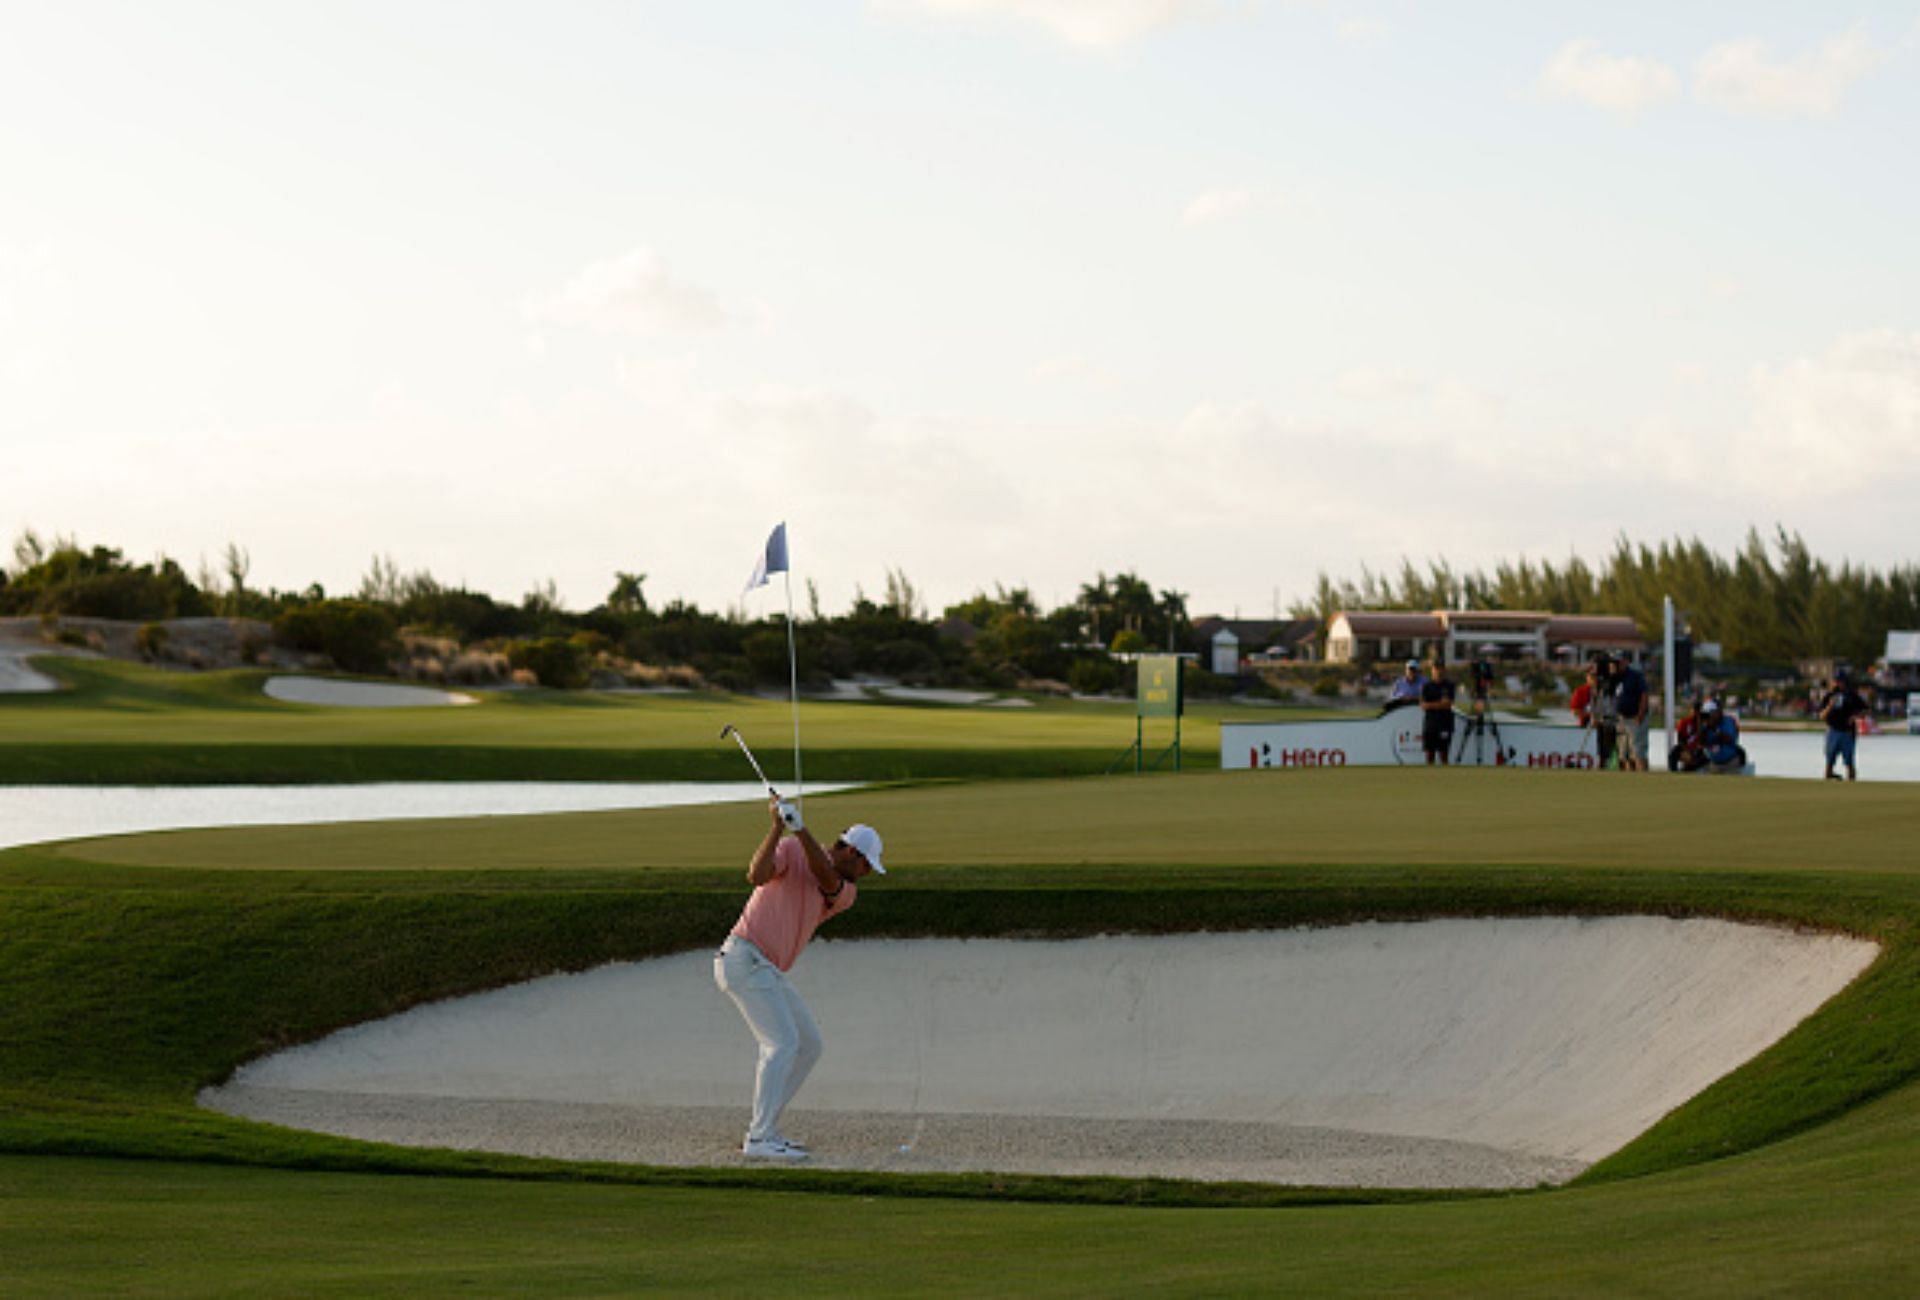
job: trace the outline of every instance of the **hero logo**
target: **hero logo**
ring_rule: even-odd
[[[1269,744],[1263,743],[1257,751],[1250,750],[1250,765],[1254,767],[1300,767],[1343,766],[1347,765],[1347,755],[1343,749],[1286,749],[1276,750]]]
[[[1564,753],[1543,753],[1535,752],[1528,755],[1527,766],[1535,768],[1589,770],[1596,766],[1595,756],[1586,752]]]

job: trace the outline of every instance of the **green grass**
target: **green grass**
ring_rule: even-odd
[[[546,691],[484,693],[476,706],[392,709],[345,709],[278,702],[262,694],[266,671],[244,670],[190,674],[107,660],[43,657],[33,663],[69,688],[54,694],[0,696],[0,783],[278,783],[429,780],[733,780],[747,773],[738,751],[717,741],[724,723],[742,727],[775,780],[790,776],[792,721],[786,701],[714,694],[636,696]],[[935,704],[802,702],[806,773],[811,779],[872,781],[930,777],[1017,777],[1100,773],[1133,741],[1133,714],[1129,704],[1034,699],[1025,708],[966,708]],[[1200,702],[1186,721],[1186,764],[1204,769],[1219,765],[1217,722],[1224,717],[1328,717],[1314,709],[1239,709]],[[1170,725],[1156,721],[1147,738],[1152,753],[1171,742]]]
[[[835,927],[840,936],[1142,933],[1437,915],[1653,912],[1817,925],[1875,937],[1884,952],[1868,974],[1785,1039],[1568,1188],[1532,1194],[1434,1198],[1125,1180],[856,1175],[804,1170],[651,1170],[380,1147],[245,1123],[193,1108],[192,1092],[253,1055],[415,1003],[558,970],[706,945],[727,926],[745,894],[741,872],[763,815],[749,806],[467,821],[177,832],[0,853],[0,1159],[0,1294],[224,1292],[575,1294],[737,1292],[766,1286],[769,1257],[792,1262],[778,1286],[790,1294],[1221,1294],[1281,1290],[1378,1294],[1900,1292],[1920,1268],[1920,869],[1920,792],[1898,785],[1643,780],[1540,772],[1322,770],[911,786],[810,799],[815,823],[867,818],[884,828],[896,871]]]

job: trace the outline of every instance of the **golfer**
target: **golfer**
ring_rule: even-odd
[[[714,962],[716,984],[734,1001],[759,1044],[752,1117],[741,1152],[748,1158],[793,1161],[807,1159],[807,1147],[782,1136],[778,1127],[783,1112],[821,1055],[823,1042],[808,1009],[787,975],[817,928],[825,919],[851,909],[858,893],[857,883],[871,872],[883,874],[881,838],[872,827],[859,823],[846,829],[830,849],[823,849],[804,825],[795,807],[774,797],[768,802],[772,825],[750,861],[746,878],[755,888]]]

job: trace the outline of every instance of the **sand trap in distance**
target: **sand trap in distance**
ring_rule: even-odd
[[[59,682],[32,668],[27,662],[28,652],[0,649],[0,693],[44,693],[59,690]]]
[[[1697,919],[1611,917],[1446,920],[1271,932],[1047,941],[876,940],[815,943],[794,974],[825,1035],[828,1050],[784,1126],[814,1144],[817,1167],[1099,1173],[1378,1186],[1520,1186],[1565,1181],[1785,1034],[1870,964],[1877,945],[1851,938]],[[713,981],[708,951],[554,977],[411,1011],[252,1063],[202,1101],[228,1113],[384,1141],[663,1164],[734,1163],[751,1093],[754,1041]]]
[[[279,701],[315,705],[357,708],[403,707],[430,707],[475,704],[475,696],[433,688],[398,684],[359,682],[292,676],[276,676],[268,679],[263,688],[265,694]]]

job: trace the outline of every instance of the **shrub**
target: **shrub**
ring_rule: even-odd
[[[487,685],[510,680],[511,667],[506,656],[496,652],[477,650],[467,650],[459,653],[446,665],[445,680],[451,683],[469,685]]]
[[[881,673],[917,683],[930,680],[939,674],[941,666],[940,657],[931,647],[921,642],[905,639],[896,639],[880,643],[873,651],[873,661]]]
[[[163,558],[153,565],[130,565],[118,549],[97,546],[87,550],[66,539],[16,571],[0,593],[0,614],[50,614],[130,620],[151,620],[213,613],[211,604],[174,561]]]
[[[1090,695],[1110,693],[1118,686],[1121,674],[1116,666],[1109,660],[1088,657],[1076,660],[1070,668],[1068,681],[1074,693]]]
[[[506,653],[509,664],[516,670],[515,681],[521,671],[531,673],[539,684],[556,689],[578,689],[587,685],[590,678],[590,660],[585,648],[573,638],[547,637],[535,640],[514,642]]]
[[[382,607],[354,599],[329,599],[307,602],[284,611],[274,621],[275,636],[284,644],[296,649],[326,655],[338,667],[346,671],[372,674],[382,672],[396,647],[394,618]]]
[[[136,633],[136,645],[141,655],[149,661],[161,658],[164,654],[168,638],[168,630],[162,623],[150,622],[142,625]]]
[[[1200,698],[1216,698],[1232,695],[1235,685],[1234,679],[1214,673],[1189,662],[1183,673],[1183,691],[1186,696]]]
[[[1316,695],[1330,698],[1340,696],[1342,689],[1342,682],[1339,675],[1330,671],[1320,673],[1316,678],[1313,685],[1313,690]]]
[[[1151,646],[1144,634],[1132,629],[1123,629],[1113,637],[1109,650],[1115,654],[1142,653],[1149,651]]]
[[[739,693],[751,692],[755,684],[754,672],[746,657],[741,655],[709,655],[698,659],[694,666],[706,680],[723,690]]]

